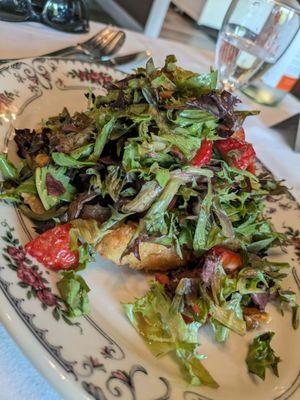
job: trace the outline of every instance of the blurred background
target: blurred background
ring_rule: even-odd
[[[113,24],[125,28],[137,31],[142,32],[148,36],[165,38],[177,41],[191,45],[200,49],[207,49],[215,52],[217,37],[225,15],[231,3],[231,0],[89,0],[89,4],[91,20]],[[290,92],[300,98],[300,82],[297,76],[292,85],[288,88]],[[297,58],[296,64],[300,65],[300,42],[298,33]],[[289,4],[300,3],[296,0],[291,0]]]

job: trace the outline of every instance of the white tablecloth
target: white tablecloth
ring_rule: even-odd
[[[289,95],[284,100],[279,107],[271,108],[260,106],[244,98],[249,108],[262,110],[260,116],[248,118],[246,123],[248,140],[254,144],[258,156],[277,177],[286,179],[288,186],[292,188],[293,194],[300,200],[300,154],[294,153],[288,143],[288,132],[284,135],[268,128],[268,127],[293,115],[300,111],[300,104],[296,99]],[[57,400],[62,398],[49,385],[45,379],[35,370],[12,341],[0,325],[0,400]],[[15,24],[0,22],[0,58],[26,57],[39,55],[83,40],[101,28],[102,24],[92,23],[90,35],[74,35],[60,32],[36,23],[23,23]],[[162,64],[165,56],[169,54],[175,54],[181,66],[198,71],[207,71],[213,64],[213,54],[205,50],[166,40],[149,38],[143,35],[127,31],[127,40],[120,53],[124,54],[139,50],[148,49],[152,51],[155,63]],[[121,67],[125,72],[129,71],[131,66]]]

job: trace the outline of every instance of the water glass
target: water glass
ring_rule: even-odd
[[[225,16],[222,27],[219,34],[216,53],[216,67],[219,72],[219,86],[231,92],[248,82],[264,63],[266,66],[274,64],[287,48],[299,29],[300,18],[299,7],[297,1],[257,0],[233,0]]]

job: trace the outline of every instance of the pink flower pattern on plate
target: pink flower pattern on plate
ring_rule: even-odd
[[[81,82],[82,81],[85,81],[98,84],[106,84],[111,82],[113,78],[109,74],[101,72],[97,72],[92,69],[88,69],[86,68],[83,70],[76,70],[74,69],[68,72],[68,76],[72,78],[79,78]]]
[[[26,254],[24,250],[16,247],[8,246],[7,251],[8,254],[15,263],[17,267],[17,275],[20,281],[34,289],[36,293],[37,298],[44,304],[50,307],[56,306],[56,298],[52,293],[49,288],[46,287],[40,274],[34,270],[34,267],[26,265]]]

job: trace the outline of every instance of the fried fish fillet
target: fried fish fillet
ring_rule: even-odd
[[[123,223],[104,237],[101,241],[96,250],[102,256],[121,266],[127,265],[131,268],[141,270],[167,270],[177,268],[186,265],[190,255],[187,252],[183,254],[183,260],[179,257],[174,248],[164,246],[159,244],[148,242],[141,242],[139,248],[141,260],[138,260],[132,253],[125,256],[120,260],[121,256],[135,231],[137,225],[133,223]]]

